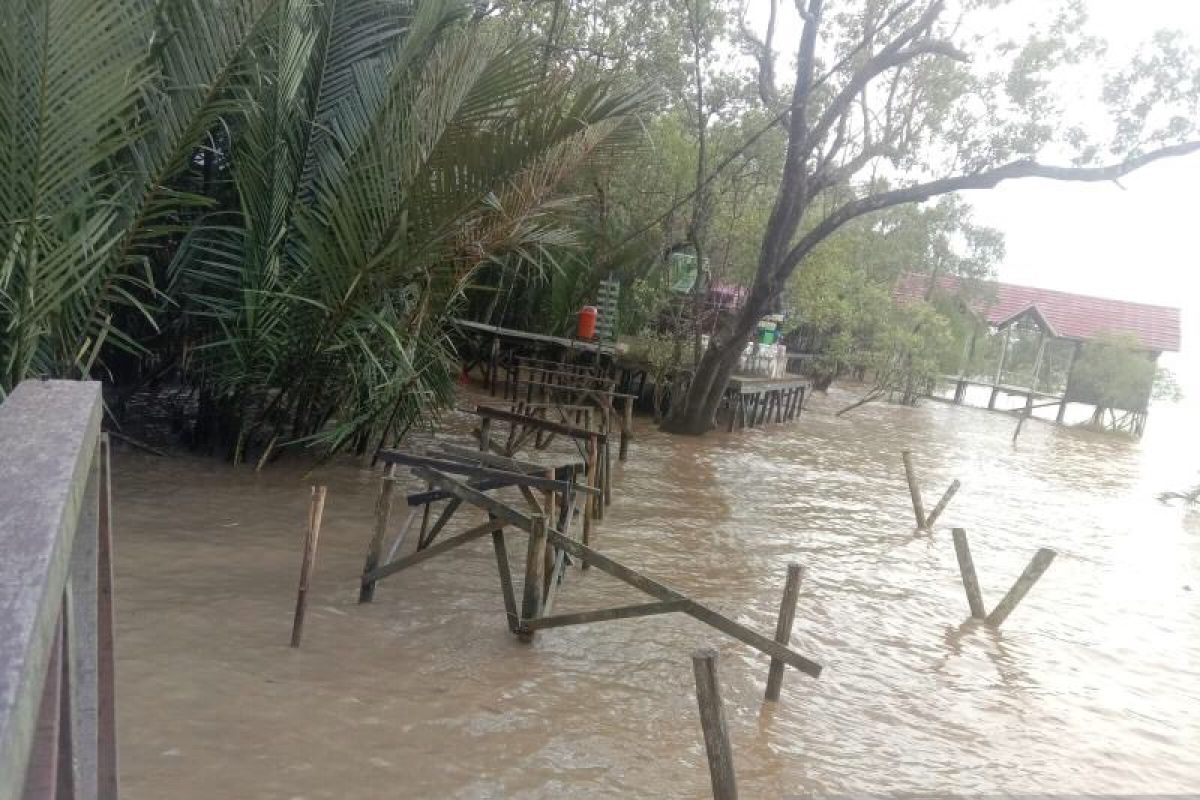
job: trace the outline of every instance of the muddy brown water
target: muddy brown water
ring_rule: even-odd
[[[499,798],[706,797],[708,779],[694,697],[690,652],[715,645],[743,798],[926,791],[965,793],[1169,793],[1200,789],[1200,518],[1155,501],[1155,492],[1188,484],[1196,471],[1195,441],[1155,419],[1143,444],[1030,423],[1013,449],[1009,417],[931,403],[915,409],[873,406],[841,420],[831,414],[849,395],[818,396],[795,425],[694,440],[663,436],[641,422],[629,461],[616,469],[616,500],[596,532],[596,547],[770,635],[788,561],[806,568],[793,645],[826,666],[819,681],[788,670],[780,703],[762,704],[768,659],[690,618],[674,615],[551,630],[524,646],[507,631],[492,551],[486,539],[382,582],[373,605],[356,605],[356,583],[371,525],[377,473],[350,462],[326,468],[315,477],[330,488],[303,648],[287,648],[310,480],[286,463],[257,476],[209,461],[120,453],[116,465],[120,746],[124,796],[133,800],[240,798]],[[994,605],[1039,546],[1055,547],[1060,557],[999,633],[969,624],[948,527],[968,528],[986,602]],[[964,482],[934,536],[915,536],[898,453],[912,448],[929,506],[955,476]],[[599,572],[574,569],[559,594],[558,613],[641,601],[641,595]],[[454,528],[475,524],[478,513],[462,513]],[[510,545],[515,568],[524,537]]]

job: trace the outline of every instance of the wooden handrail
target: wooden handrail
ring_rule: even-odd
[[[113,686],[111,545],[107,445],[101,438],[102,397],[99,383],[30,380],[18,386],[0,407],[0,518],[0,584],[0,798],[118,798]]]

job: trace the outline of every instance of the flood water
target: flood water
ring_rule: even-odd
[[[525,646],[507,631],[492,548],[486,538],[383,581],[372,605],[356,605],[357,579],[370,533],[378,473],[348,462],[323,469],[312,479],[286,463],[256,475],[209,461],[120,453],[116,465],[119,722],[124,796],[133,800],[240,798],[505,798],[706,797],[710,794],[689,658],[696,647],[715,646],[743,798],[906,792],[975,793],[1182,793],[1200,789],[1200,514],[1161,505],[1154,495],[1196,483],[1196,440],[1153,414],[1142,444],[1030,422],[1014,448],[1011,417],[930,402],[916,409],[876,405],[839,420],[831,413],[852,397],[838,391],[813,400],[795,424],[696,440],[661,436],[642,420],[628,461],[615,469],[615,500],[593,538],[596,548],[770,636],[788,562],[805,568],[792,646],[826,667],[818,681],[788,669],[780,703],[762,703],[768,659],[687,616],[669,615],[549,630]],[[948,529],[967,528],[987,605],[994,606],[1039,546],[1053,547],[1059,558],[999,632],[971,624]],[[311,480],[330,486],[303,648],[287,648]],[[649,599],[596,570],[571,569],[557,599],[556,614]],[[912,449],[929,508],[954,477],[964,484],[932,536],[915,534],[899,452]],[[449,531],[479,523],[483,512],[464,511]],[[525,539],[513,533],[509,547],[515,575]],[[448,420],[465,435],[466,417]]]

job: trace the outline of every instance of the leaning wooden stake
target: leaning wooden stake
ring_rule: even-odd
[[[376,582],[364,580],[366,576],[375,571],[380,562],[390,516],[392,495],[395,482],[396,464],[390,462],[386,467],[381,483],[380,493],[377,499],[375,527],[364,565],[363,575],[364,579],[360,585],[359,603],[372,602]],[[425,534],[423,525],[421,535]]]
[[[710,773],[714,800],[737,800],[737,792],[732,753],[717,676],[717,651],[705,648],[694,652],[692,657],[696,687],[696,692]]]
[[[955,549],[962,579],[972,617],[982,619],[987,616],[972,558],[970,552],[965,529],[961,528],[954,528],[952,532]]]
[[[1040,548],[1010,590],[986,619],[987,624],[997,627],[1003,623],[1046,570],[1056,556],[1056,551],[1048,548]]]
[[[926,519],[926,529],[932,529],[937,520],[943,512],[962,484],[959,480],[955,479],[948,488],[942,497]]]
[[[799,564],[790,563],[787,569],[787,576],[776,629],[775,641],[786,647],[789,643],[794,622],[796,606],[803,572]],[[765,694],[765,700],[775,701],[779,700],[785,665],[780,659],[771,658]]]
[[[300,646],[307,601],[308,589],[314,567],[319,534],[326,494],[326,486],[313,486],[309,517],[292,632],[290,646],[296,649]]]
[[[920,491],[912,464],[910,451],[902,451],[902,457],[914,512],[918,528],[924,530],[926,526],[926,519]]]

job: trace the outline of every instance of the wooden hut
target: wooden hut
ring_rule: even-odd
[[[997,282],[969,286],[954,276],[905,273],[893,288],[893,299],[900,304],[940,297],[955,298],[984,324],[985,336],[976,331],[965,338],[958,370],[943,378],[953,389],[953,402],[963,404],[972,386],[988,390],[987,408],[994,410],[1001,397],[1023,397],[1026,414],[1038,408],[1055,407],[1055,420],[1062,423],[1070,403],[1081,403],[1112,414],[1103,424],[1141,436],[1144,430],[1153,381],[1153,367],[1162,353],[1180,351],[1180,309]],[[1101,401],[1097,387],[1078,377],[1076,366],[1085,344],[1104,340],[1106,336],[1119,336],[1131,341],[1150,363],[1145,380],[1113,404],[1111,397]]]

